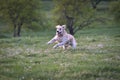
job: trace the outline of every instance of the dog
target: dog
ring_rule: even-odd
[[[73,49],[75,49],[77,44],[75,39],[73,35],[72,37],[72,35],[67,33],[65,29],[66,27],[66,25],[62,25],[61,27],[61,25],[57,25],[56,28],[56,35],[46,44],[51,44],[55,42],[57,42],[59,43],[52,47],[54,48],[54,49],[58,47],[63,47],[63,49],[67,49],[70,45]]]

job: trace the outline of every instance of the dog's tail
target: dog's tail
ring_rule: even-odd
[[[77,45],[77,43],[74,37],[73,40],[73,44],[72,45],[73,49],[76,49]]]

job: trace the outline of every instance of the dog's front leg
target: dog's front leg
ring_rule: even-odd
[[[54,37],[54,38],[50,40],[47,44],[51,44],[55,42],[56,41],[56,37]]]
[[[60,46],[61,46],[65,45],[66,41],[62,42],[57,44],[53,47],[54,49]]]
[[[55,42],[57,40],[53,39],[51,40],[46,44],[51,44]]]

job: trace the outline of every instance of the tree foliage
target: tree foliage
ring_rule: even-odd
[[[34,21],[39,18],[35,15],[37,14],[36,9],[38,9],[40,4],[39,5],[39,0],[0,0],[0,16],[4,18],[7,22],[12,24],[14,28],[14,37],[19,36],[20,36],[21,28],[23,25],[23,24],[28,23],[32,22],[30,21]]]
[[[110,8],[110,12],[114,17],[115,22],[120,23],[120,0],[112,2],[111,3]]]
[[[70,33],[71,34],[73,35],[79,30],[86,26],[90,25],[92,22],[97,21],[101,21],[103,20],[99,18],[95,18],[95,11],[91,5],[91,0],[58,0],[60,1],[56,0],[55,1],[56,6],[55,9],[55,13],[56,13],[58,17],[57,18],[57,23],[60,24],[66,24],[68,29]]]

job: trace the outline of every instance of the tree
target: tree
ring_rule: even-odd
[[[95,9],[93,9],[93,7],[91,5],[91,0],[55,0],[55,5],[56,3],[55,8],[55,13],[56,13],[58,17],[57,18],[57,23],[60,24],[66,24],[70,34],[74,35],[76,32],[87,26],[96,21],[104,22],[102,21],[104,20],[100,18],[96,18],[95,15]],[[98,4],[96,1],[96,5]],[[95,1],[97,0],[93,0]]]
[[[37,19],[36,13],[36,9],[38,9],[40,4],[39,5],[39,0],[0,0],[0,16],[4,18],[7,22],[12,24],[14,28],[14,31],[13,36],[16,37],[20,36],[22,26],[24,26],[22,25],[26,23],[30,23],[30,22]]]
[[[95,9],[96,9],[97,5],[102,1],[100,0],[91,0],[92,7]]]
[[[114,17],[115,22],[119,23],[120,25],[120,0],[112,2],[111,1],[110,10],[110,15],[111,13]]]

